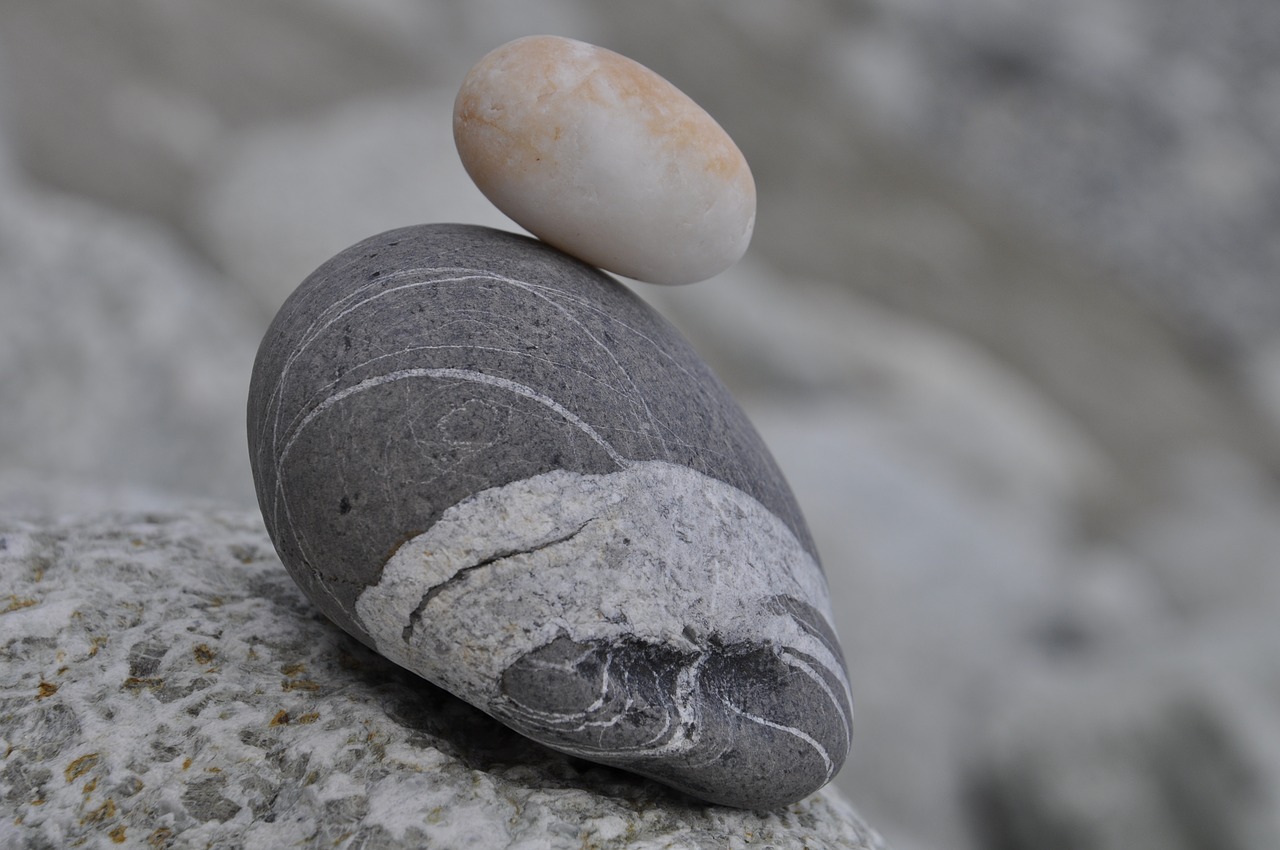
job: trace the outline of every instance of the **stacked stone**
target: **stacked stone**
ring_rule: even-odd
[[[247,430],[258,498],[273,544],[295,580],[332,621],[385,657],[448,690],[524,735],[565,753],[640,773],[710,802],[761,810],[794,803],[830,781],[849,751],[852,715],[847,676],[816,549],[787,483],[743,411],[675,329],[605,271],[656,283],[690,283],[715,275],[742,257],[755,219],[755,190],[745,158],[715,121],[663,78],[618,54],[568,39],[538,36],[511,41],[483,58],[467,75],[455,103],[454,134],[464,166],[486,196],[538,240],[477,226],[436,224],[401,228],[363,240],[322,265],[287,299],[261,343],[250,389]]]

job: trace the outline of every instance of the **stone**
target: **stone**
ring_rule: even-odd
[[[13,153],[11,148],[12,126],[10,115],[12,108],[9,103],[10,96],[7,84],[0,83],[0,186],[7,186],[15,180],[15,163]],[[4,67],[4,56],[3,45],[0,45],[0,67]]]
[[[681,91],[649,69],[612,51],[562,37],[532,36],[510,42],[489,53],[466,75],[454,105],[454,135],[464,166],[484,194],[507,215],[539,238],[598,267],[643,281],[668,284],[690,283],[712,277],[735,263],[748,247],[755,220],[755,185],[744,156],[720,125]]]
[[[334,622],[370,646],[542,743],[578,756],[640,772],[712,802],[759,809],[787,805],[833,778],[849,749],[851,713],[844,666],[816,548],[784,478],[740,408],[678,333],[616,280],[536,240],[475,226],[427,224],[365,239],[320,267],[285,303],[262,342],[251,383],[248,410],[250,452],[260,505],[282,560],[305,591]]]
[[[338,850],[408,850],[422,847],[641,850],[770,846],[792,850],[883,850],[884,845],[832,788],[777,812],[761,813],[697,804],[653,781],[555,753],[512,732],[479,711],[378,656],[328,624],[281,567],[255,511],[174,508],[145,514],[105,514],[36,522],[0,519],[0,847],[332,847]]]

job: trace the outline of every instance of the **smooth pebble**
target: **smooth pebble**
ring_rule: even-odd
[[[337,624],[379,652],[551,748],[650,776],[703,799],[744,808],[772,808],[799,800],[831,779],[849,751],[852,719],[847,677],[814,544],[783,476],[742,411],[678,332],[617,280],[534,239],[475,226],[427,225],[392,231],[361,242],[321,266],[284,304],[260,345],[247,409],[251,459],[263,516],[285,566],[316,605]]]
[[[511,41],[486,55],[468,72],[454,103],[454,137],[463,164],[479,188],[503,213],[544,241],[605,270],[651,283],[684,284],[712,277],[735,263],[745,252],[753,230],[756,205],[754,181],[743,154],[716,121],[675,86],[635,61],[603,48],[556,36],[532,36]]]

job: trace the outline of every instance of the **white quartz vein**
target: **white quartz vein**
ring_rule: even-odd
[[[633,462],[624,457],[590,425],[554,400],[532,388],[508,379],[471,370],[451,368],[415,368],[396,371],[367,379],[330,396],[311,410],[298,426],[279,454],[276,466],[278,480],[285,461],[293,445],[310,423],[328,409],[350,396],[380,386],[401,380],[419,378],[463,380],[497,387],[530,399],[554,411],[562,418],[580,430],[600,446],[620,468],[625,468]]]
[[[707,661],[701,640],[689,644],[688,627],[725,645],[763,640],[813,659],[809,664],[831,667],[833,691],[843,684],[839,661],[791,615],[771,610],[768,600],[781,593],[811,605],[830,618],[822,572],[782,521],[745,493],[686,467],[657,461],[634,461],[617,473],[583,474],[559,470],[486,490],[450,508],[432,528],[402,546],[383,569],[379,582],[363,590],[356,605],[361,621],[383,654],[482,706],[503,700],[495,685],[509,664],[564,634],[577,641],[610,643],[622,639],[665,645],[680,653],[696,653],[676,676],[670,720],[677,726],[654,752],[686,750],[693,745],[685,730],[697,727],[701,671]],[[405,641],[404,630],[419,600],[434,587],[483,556],[479,549],[518,552],[474,574]],[[594,516],[595,520],[562,544],[524,555],[523,551],[565,535]],[[681,536],[671,522],[683,516],[691,533]],[[722,574],[717,593],[710,592],[715,576],[732,564],[733,575]],[[515,621],[535,625],[529,630],[508,628]]]
[[[760,725],[775,729],[794,736],[812,747],[822,760],[828,781],[833,774],[835,767],[826,749],[814,738],[798,728],[779,723],[743,710],[733,704],[727,699],[722,697],[721,701],[734,713]]]
[[[510,356],[540,362],[559,370],[574,373],[590,383],[624,396],[623,391],[575,364],[559,362],[545,356],[510,348],[468,344],[442,344],[438,345],[417,345],[365,359],[351,367],[342,375],[317,387],[307,399],[303,401],[294,417],[285,430],[288,435],[308,413],[319,398],[340,384],[346,376],[388,359],[424,351],[478,351]],[[631,433],[636,433],[631,429],[619,429]],[[694,448],[685,444],[684,448]]]
[[[843,727],[846,743],[851,740],[852,732],[852,718],[843,700],[839,699],[821,675],[805,662],[797,658],[792,654],[784,651],[779,655],[784,663],[810,677],[825,693],[843,720]],[[834,673],[844,673],[843,668],[834,658],[827,668]]]
[[[602,316],[610,322],[641,338],[689,379],[696,382],[697,378],[650,337],[602,310],[596,305],[558,289],[480,270],[457,267],[418,267],[394,272],[358,286],[328,307],[307,327],[298,346],[289,355],[268,401],[268,412],[263,418],[263,431],[260,435],[259,452],[266,450],[265,431],[270,421],[272,433],[271,447],[278,447],[280,439],[280,411],[284,389],[293,366],[301,355],[326,331],[339,321],[367,304],[408,289],[483,279],[505,284],[521,289],[561,310],[568,318],[584,330],[594,343],[602,348],[626,378],[652,426],[660,443],[665,446],[664,428],[657,420],[629,373],[617,360],[612,351],[586,329],[559,301],[567,301]],[[387,283],[412,278],[412,282],[388,287]],[[367,297],[361,297],[373,289],[381,290]],[[421,280],[422,275],[443,275]],[[401,352],[392,352],[382,356],[393,356]],[[297,421],[296,415],[289,428]]]
[[[623,456],[589,424],[554,400],[532,388],[508,379],[471,370],[448,368],[434,369],[416,368],[397,371],[371,378],[333,394],[311,410],[294,431],[276,458],[275,473],[276,511],[283,507],[287,525],[300,549],[306,553],[306,543],[297,532],[287,500],[283,492],[283,468],[292,447],[311,422],[330,408],[349,396],[400,380],[425,378],[462,380],[496,387],[535,401],[553,411],[600,446],[619,467],[625,469],[634,462]]]

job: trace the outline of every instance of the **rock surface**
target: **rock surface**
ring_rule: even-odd
[[[832,779],[851,743],[851,701],[826,586],[807,527],[778,468],[737,405],[679,334],[624,287],[596,270],[529,238],[473,226],[431,225],[390,231],[359,243],[320,267],[287,301],[263,340],[249,392],[250,451],[262,511],[282,559],[309,596],[338,624],[382,653],[549,746],[661,779],[706,799],[746,807],[773,807],[799,799]]]
[[[328,623],[298,590],[278,562],[257,517],[246,512],[207,510],[34,522],[0,519],[0,582],[8,595],[0,606],[0,843],[7,847],[142,846],[185,848],[212,846],[320,846],[367,850],[423,847],[554,848],[776,847],[815,850],[883,850],[884,845],[831,789],[771,814],[701,805],[656,783],[546,750],[369,651]]]
[[[458,152],[470,176],[499,209],[544,241],[601,268],[647,282],[673,284],[696,282],[718,274],[742,257],[750,241],[756,210],[755,184],[745,158],[727,134],[706,112],[662,77],[630,59],[603,48],[556,36],[530,36],[507,43],[484,56],[463,80],[453,115]]]

